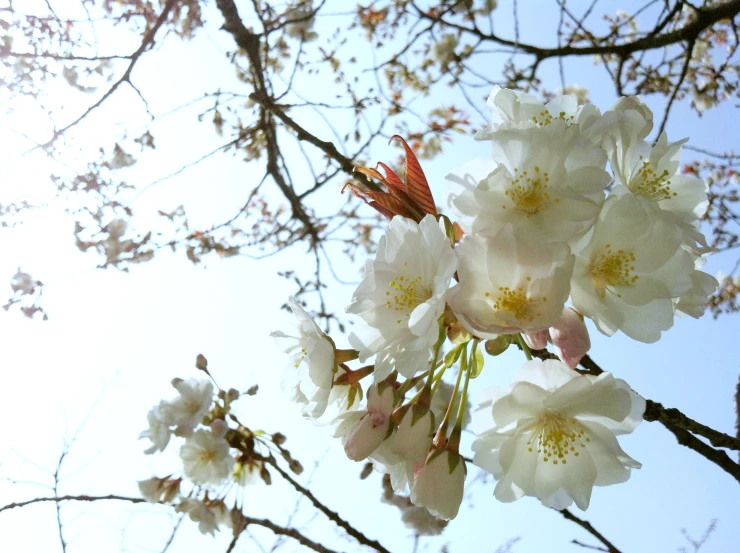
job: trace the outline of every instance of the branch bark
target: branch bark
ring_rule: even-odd
[[[376,540],[370,539],[361,532],[356,529],[336,513],[327,507],[316,498],[311,491],[304,487],[295,480],[285,471],[281,468],[273,458],[269,458],[264,460],[275,468],[281,476],[293,486],[297,491],[303,495],[319,510],[323,513],[331,520],[346,531],[351,536],[356,539],[359,543],[372,548],[381,553],[392,553],[383,546]]]
[[[637,40],[620,44],[584,47],[573,47],[568,45],[558,48],[544,48],[525,43],[505,39],[493,33],[485,33],[476,27],[468,27],[443,20],[433,16],[416,7],[420,18],[440,22],[447,26],[473,35],[479,38],[514,48],[533,55],[540,60],[556,57],[596,55],[608,55],[627,56],[635,52],[655,49],[686,41],[694,40],[705,30],[721,20],[734,18],[740,11],[740,0],[730,0],[695,10],[695,18],[685,26],[673,31],[653,36],[647,36]]]

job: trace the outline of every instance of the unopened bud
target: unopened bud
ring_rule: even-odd
[[[448,337],[452,343],[457,344],[455,345],[465,343],[471,340],[472,338],[471,334],[464,328],[460,322],[454,320],[447,328],[447,333]]]
[[[266,467],[263,466],[260,472],[260,476],[263,481],[264,481],[266,485],[271,485],[271,476],[269,472]]]
[[[295,474],[299,475],[303,472],[303,468],[300,462],[294,459],[292,459],[289,464],[289,467],[291,471]]]
[[[511,343],[511,339],[510,335],[499,335],[497,338],[486,341],[484,345],[487,354],[493,356],[497,356],[505,352],[508,348]]]
[[[214,419],[210,424],[210,428],[214,435],[218,437],[224,437],[228,430],[228,426],[226,422],[222,419]]]
[[[277,432],[272,435],[272,439],[273,443],[277,445],[281,445],[284,444],[287,438],[281,433]]]
[[[547,347],[548,334],[548,330],[546,329],[541,331],[533,333],[523,333],[522,335],[525,342],[531,349],[536,350],[541,350]]]
[[[208,363],[207,360],[204,355],[200,354],[198,354],[196,358],[196,362],[195,364],[196,368],[207,373],[208,371],[207,367]]]
[[[175,479],[166,479],[163,483],[163,492],[162,501],[165,503],[171,503],[175,497],[179,494],[180,490],[181,478]]]
[[[246,518],[243,514],[241,510],[236,507],[235,505],[230,512],[230,516],[232,525],[233,532],[235,537],[241,534],[247,526],[246,522]]]
[[[580,361],[590,348],[590,339],[587,328],[580,314],[574,310],[566,307],[563,310],[561,318],[549,329],[551,340],[556,349],[559,358],[572,369],[575,369]]]
[[[258,390],[258,385],[254,384],[256,385],[251,386],[246,392],[246,394],[252,396],[256,394]]]
[[[368,462],[364,466],[361,473],[360,474],[360,479],[363,480],[370,476],[373,470],[373,464]]]
[[[229,402],[231,402],[236,401],[239,397],[239,391],[233,388],[230,388],[227,393],[226,395]]]

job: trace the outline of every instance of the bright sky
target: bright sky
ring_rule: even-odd
[[[208,258],[195,267],[180,253],[161,252],[153,262],[134,267],[130,273],[94,270],[99,260],[74,248],[73,225],[58,201],[48,208],[25,215],[25,225],[0,232],[0,275],[12,275],[19,266],[45,282],[43,304],[51,320],[26,320],[16,311],[0,312],[0,335],[4,338],[2,413],[6,422],[0,446],[0,477],[24,482],[0,481],[0,504],[51,493],[30,481],[48,485],[64,444],[81,429],[62,470],[60,494],[137,494],[136,480],[177,471],[176,448],[162,456],[143,456],[144,444],[136,440],[151,406],[174,392],[168,382],[174,377],[195,377],[194,356],[203,352],[219,385],[243,389],[258,383],[259,395],[241,400],[240,418],[253,427],[287,434],[289,449],[308,469],[301,478],[329,506],[396,553],[412,549],[412,532],[401,525],[397,509],[380,503],[380,475],[358,480],[362,465],[349,462],[327,431],[300,420],[298,409],[283,398],[278,386],[285,360],[266,335],[287,320],[278,309],[292,289],[275,271],[305,263],[301,247],[266,260]],[[625,552],[674,551],[685,544],[681,527],[697,538],[715,517],[718,528],[702,553],[728,553],[740,541],[738,485],[731,477],[682,446],[658,423],[643,423],[634,434],[620,439],[624,450],[644,464],[626,484],[595,489],[589,510],[583,516]],[[591,327],[594,359],[645,395],[720,430],[733,434],[735,418],[732,397],[740,370],[735,348],[740,325],[736,317],[678,320],[657,344],[642,345],[619,334],[607,339]],[[596,544],[589,535],[530,497],[506,506],[493,499],[491,478],[469,487],[469,500],[441,537],[421,540],[422,551],[438,551],[446,543],[450,552],[492,551],[510,539],[522,537],[512,551],[521,553],[580,551],[570,540]],[[156,115],[216,87],[242,89],[222,52],[234,47],[230,37],[219,30],[220,18],[210,5],[207,28],[190,44],[171,37],[137,67],[134,77]],[[230,217],[243,202],[262,172],[228,156],[215,157],[151,189],[133,203],[144,229],[156,218],[155,212],[185,205],[194,228]],[[173,518],[165,508],[101,503],[63,506],[62,517],[70,552],[161,551]],[[169,116],[155,125],[157,148],[124,175],[139,188],[226,142],[205,123],[197,123],[198,106]],[[22,194],[36,200],[50,197],[48,174],[65,168],[37,154],[18,157],[30,144],[0,125],[0,151],[6,152],[0,171],[0,203]],[[0,514],[2,549],[21,553],[60,550],[53,506],[41,505]],[[691,144],[714,150],[737,149],[736,114],[731,105],[708,111],[701,119],[679,103],[667,128],[671,140],[691,136]],[[126,88],[73,133],[76,148],[109,147],[124,128],[140,127],[147,121],[136,95]],[[286,524],[298,496],[274,474],[272,487],[256,486],[246,491],[246,513]],[[444,197],[441,176],[473,155],[487,156],[487,146],[462,135],[439,159],[424,164],[439,202]],[[589,86],[592,102],[604,110],[617,99],[600,71],[584,58],[566,64],[567,82]],[[352,541],[341,541],[341,532],[305,507],[291,524],[304,527],[307,535],[341,551],[359,550]],[[224,551],[230,536],[204,537],[188,521],[171,547],[171,552]],[[491,384],[506,384],[524,358],[508,354],[487,362],[485,373],[471,388],[474,393]],[[49,134],[33,105],[20,106],[11,123],[41,141]],[[70,119],[97,96],[62,95],[55,98]],[[524,21],[532,36],[554,36],[553,19],[544,15]],[[333,284],[330,301],[338,309],[347,304],[353,287]],[[732,257],[716,256],[705,267],[711,274],[732,265]],[[349,281],[357,278],[356,268],[339,262],[336,269]],[[543,68],[551,89],[557,88],[555,63]],[[509,4],[501,1],[499,29],[507,29]],[[396,149],[380,147],[373,153],[380,159],[395,159]],[[270,532],[253,531],[266,549],[273,543]],[[332,31],[334,20],[319,25],[319,36]],[[245,535],[240,550],[253,551],[256,546]],[[320,92],[307,88],[305,95],[318,100]],[[329,12],[348,5],[334,0]],[[469,482],[480,472],[470,466]]]

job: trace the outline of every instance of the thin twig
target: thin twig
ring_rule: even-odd
[[[607,548],[603,551],[610,553],[621,553],[621,551],[608,540],[587,521],[581,519],[566,509],[559,511],[563,517],[579,525],[602,543]]]
[[[390,553],[390,551],[384,547],[377,541],[367,537],[339,516],[338,514],[327,507],[315,497],[311,491],[304,487],[295,480],[285,471],[281,468],[273,458],[270,458],[265,460],[274,467],[282,477],[290,483],[298,492],[302,494],[318,509],[360,543],[376,550],[382,553]]]

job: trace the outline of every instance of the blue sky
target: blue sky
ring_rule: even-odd
[[[71,222],[58,201],[42,212],[30,213],[24,226],[0,232],[0,275],[11,275],[19,265],[47,283],[43,296],[49,322],[27,321],[16,312],[0,312],[0,334],[6,344],[3,352],[5,429],[0,449],[0,478],[48,483],[65,439],[85,422],[64,466],[61,493],[137,493],[135,480],[177,471],[176,450],[160,458],[144,456],[137,435],[146,425],[146,411],[161,398],[171,396],[170,378],[195,376],[194,358],[202,352],[221,386],[244,389],[258,382],[258,396],[244,399],[241,416],[256,428],[286,433],[291,452],[312,472],[312,459],[321,459],[310,486],[330,506],[395,552],[411,550],[411,532],[401,525],[396,508],[380,504],[379,475],[359,481],[360,464],[349,462],[327,431],[302,421],[296,407],[283,399],[278,386],[285,359],[265,335],[287,319],[278,309],[292,289],[275,271],[309,262],[300,247],[260,262],[245,257],[209,259],[196,268],[180,253],[162,252],[153,262],[134,267],[130,273],[93,270],[98,260],[75,249]],[[644,465],[626,484],[596,490],[585,517],[624,551],[674,551],[684,544],[681,527],[698,537],[713,518],[720,521],[703,553],[726,553],[740,541],[740,529],[735,523],[740,503],[736,481],[686,448],[656,423],[643,423],[634,434],[620,439],[625,450]],[[678,320],[656,345],[639,344],[619,334],[607,339],[592,327],[593,357],[644,396],[681,409],[688,416],[732,434],[735,420],[732,398],[740,369],[735,347],[740,325],[735,317]],[[439,539],[421,541],[425,551],[437,551],[446,542],[451,552],[493,550],[511,538],[522,537],[513,550],[519,553],[579,551],[570,540],[595,543],[586,533],[529,497],[506,506],[493,499],[491,478],[474,483],[460,515]],[[218,31],[218,16],[210,10],[208,30],[186,45],[170,38],[137,67],[135,79],[157,114],[217,86],[240,87],[222,51],[232,48],[230,36]],[[156,211],[185,205],[196,228],[230,216],[262,174],[232,156],[216,157],[147,191],[134,204],[143,228],[156,221]],[[71,552],[158,551],[166,538],[171,517],[164,508],[98,504],[63,507]],[[125,174],[130,181],[141,187],[226,141],[196,119],[197,109],[175,113],[155,125],[159,146]],[[2,202],[21,192],[35,199],[49,196],[48,172],[64,169],[40,156],[13,157],[29,147],[4,127],[0,127],[0,146],[11,155],[0,171]],[[667,130],[672,141],[689,135],[691,144],[713,150],[737,149],[736,114],[731,105],[709,111],[700,119],[682,102],[676,105]],[[130,90],[123,90],[72,134],[80,150],[114,142],[114,133],[145,124],[139,101]],[[0,515],[0,534],[14,552],[51,551],[58,547],[53,508],[47,505]],[[423,164],[439,203],[445,192],[441,176],[473,155],[487,156],[489,146],[462,135],[436,160]],[[297,497],[284,484],[248,489],[247,513],[286,522]],[[617,99],[603,72],[588,59],[566,61],[567,82],[587,86],[596,105],[605,110]],[[509,353],[488,362],[484,374],[471,388],[473,395],[487,385],[506,384],[524,357]],[[203,537],[188,523],[174,543],[172,551],[225,550],[229,536]],[[344,551],[358,549],[319,517],[306,525],[306,534]],[[42,487],[0,481],[0,504],[49,492]],[[533,37],[553,37],[552,18],[545,11],[534,18],[523,12],[523,27]],[[40,139],[46,131],[31,105],[18,114]],[[334,284],[330,300],[337,309],[348,303],[353,287]],[[67,118],[76,113],[92,96],[61,96]],[[711,258],[705,269],[711,273],[730,267],[734,258],[728,255]],[[557,89],[557,65],[544,64],[542,77]],[[509,10],[504,3],[495,13],[499,30],[508,28]],[[381,145],[373,153],[380,160],[393,160],[398,151]],[[341,274],[355,279],[356,266],[338,264]],[[307,523],[313,515],[307,506],[293,524]],[[630,3],[607,2],[604,9],[629,9]],[[270,545],[270,534],[254,531],[257,540]],[[318,34],[329,33],[334,21],[320,24]],[[187,60],[187,71],[179,64],[163,62],[167,59]],[[242,550],[254,549],[245,536]],[[647,100],[657,112],[662,104]],[[323,199],[339,191],[326,190]]]

